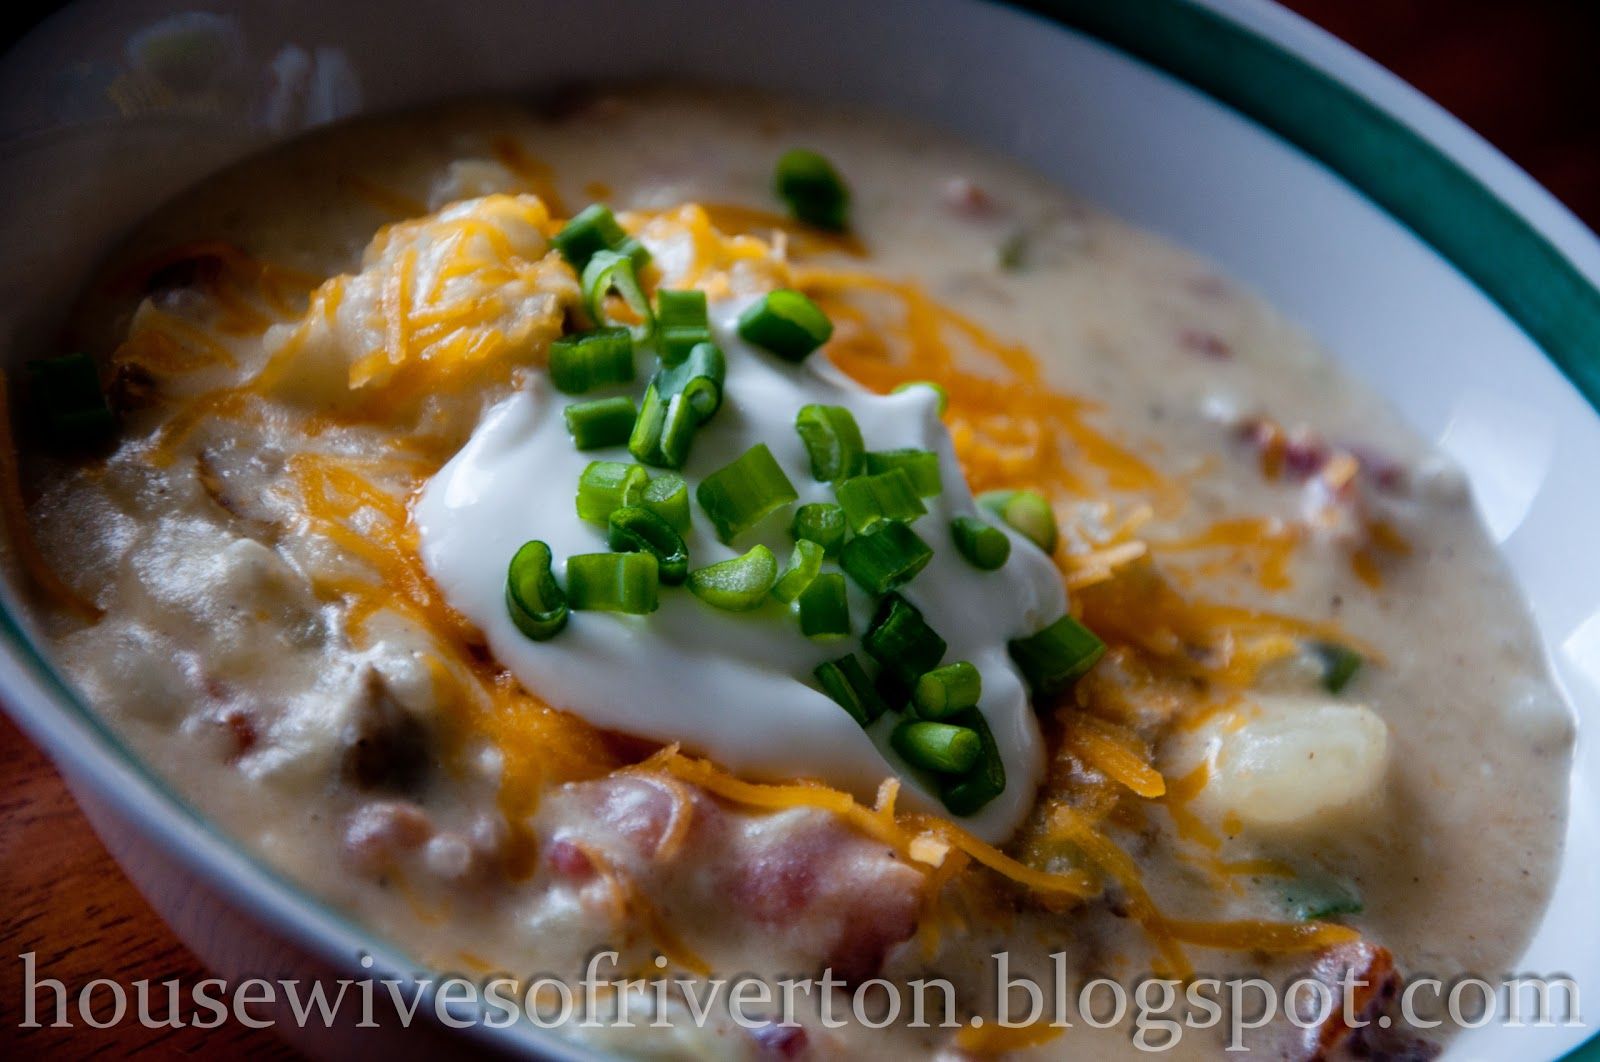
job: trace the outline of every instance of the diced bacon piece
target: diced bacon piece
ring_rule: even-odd
[[[791,942],[803,943],[807,951],[849,982],[869,977],[879,969],[889,949],[914,934],[924,881],[922,875],[874,842],[850,831],[822,812],[799,810],[769,817],[744,830],[741,848],[732,852],[725,883],[726,893],[752,921],[785,931]]]
[[[377,874],[391,867],[400,856],[422,846],[433,834],[433,826],[426,812],[416,804],[405,801],[377,801],[364,805],[351,815],[346,825],[344,844],[346,854],[356,868],[366,873]]]
[[[1378,1018],[1394,1010],[1405,981],[1394,966],[1392,954],[1385,948],[1363,939],[1329,948],[1318,954],[1307,975],[1328,988],[1335,1003],[1325,1020],[1307,1028],[1308,1020],[1290,1026],[1282,1056],[1304,1062],[1315,1062],[1337,1056],[1382,1058],[1397,1062],[1426,1062],[1440,1054],[1440,1046],[1404,1031],[1395,1021],[1379,1022]],[[1348,1009],[1344,999],[1345,985],[1352,986]],[[1355,1019],[1356,1028],[1347,1023],[1346,1011]],[[1306,1019],[1316,1018],[1315,1013],[1302,1016]]]
[[[984,188],[968,177],[959,176],[948,179],[942,190],[941,197],[946,207],[958,214],[974,218],[987,216],[995,212],[995,205],[993,199]]]
[[[806,1050],[809,1038],[805,1028],[794,1025],[771,1024],[750,1030],[750,1035],[757,1045],[761,1057],[773,1059],[794,1059],[802,1056]]]
[[[619,773],[600,780],[569,784],[546,797],[539,815],[549,828],[542,838],[543,863],[554,887],[575,887],[597,916],[616,914],[611,880],[622,880],[634,895],[671,900],[663,915],[717,911],[715,919],[700,919],[683,933],[693,946],[697,935],[766,943],[777,932],[788,961],[828,966],[839,977],[853,981],[876,973],[890,948],[913,935],[921,905],[925,876],[880,844],[852,831],[826,812],[806,807],[764,814],[729,809],[697,787],[657,775]]]
[[[1224,339],[1212,332],[1196,328],[1184,328],[1179,334],[1179,342],[1184,349],[1196,354],[1215,360],[1229,360],[1232,356],[1232,348]]]
[[[545,847],[545,860],[552,871],[559,877],[580,883],[590,880],[596,874],[596,869],[592,861],[582,847],[569,839],[558,837]]]

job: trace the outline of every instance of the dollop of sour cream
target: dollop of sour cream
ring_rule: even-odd
[[[503,599],[507,567],[514,550],[531,538],[548,542],[562,583],[567,556],[607,551],[604,528],[578,518],[574,500],[579,475],[593,459],[631,461],[624,447],[579,453],[567,432],[561,410],[567,401],[541,377],[491,410],[462,450],[428,482],[415,508],[423,562],[450,604],[481,629],[493,654],[530,692],[594,724],[681,746],[755,780],[818,779],[869,801],[886,776],[902,778],[902,806],[945,814],[932,781],[907,766],[888,745],[897,717],[892,711],[864,730],[814,684],[814,667],[860,647],[875,602],[851,584],[852,637],[820,642],[802,636],[795,616],[774,599],[754,612],[720,612],[681,588],[663,588],[658,611],[645,617],[582,611],[551,641],[531,641],[512,624]],[[1045,766],[1041,737],[1022,678],[1007,653],[1007,640],[1035,632],[1064,613],[1066,602],[1060,575],[1040,549],[1013,532],[1010,561],[997,572],[978,571],[961,556],[950,539],[951,518],[977,511],[929,388],[881,396],[864,391],[817,354],[795,366],[753,348],[736,337],[735,322],[750,296],[713,301],[711,327],[727,358],[724,405],[697,433],[684,476],[691,487],[757,443],[765,442],[805,502],[834,502],[832,485],[815,481],[793,420],[806,403],[841,405],[853,412],[869,449],[920,448],[939,454],[944,489],[913,527],[935,551],[931,563],[901,591],[949,644],[945,662],[968,660],[981,671],[983,711],[1002,755],[1007,777],[1005,792],[960,824],[991,843],[1009,837],[1031,805]],[[791,507],[773,515],[730,547],[719,541],[703,512],[693,503],[693,526],[685,536],[693,568],[726,560],[763,541],[784,562],[792,552]]]

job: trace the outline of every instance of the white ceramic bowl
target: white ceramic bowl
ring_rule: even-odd
[[[50,330],[75,285],[113,238],[160,201],[220,166],[323,120],[465,94],[643,74],[692,76],[903,112],[1014,156],[1125,218],[1205,254],[1272,301],[1468,469],[1480,509],[1529,601],[1560,683],[1582,723],[1600,721],[1600,565],[1592,561],[1600,451],[1600,243],[1528,177],[1445,113],[1363,58],[1289,13],[1258,0],[1041,0],[1015,6],[971,0],[615,1],[602,6],[546,0],[465,0],[346,5],[314,0],[208,4],[215,15],[184,15],[180,0],[84,0],[41,25],[0,63],[0,335],[7,359],[26,356]],[[14,607],[0,613],[0,700],[59,767],[107,844],[152,903],[218,973],[336,970],[362,977],[357,955],[371,953],[375,972],[406,972],[407,960],[236,847],[136,761],[59,678]],[[1564,866],[1546,917],[1518,970],[1565,973],[1600,992],[1600,743],[1580,725]],[[1455,1041],[1452,1058],[1556,1058],[1576,1047],[1587,1030],[1489,1028]],[[190,34],[189,92],[153,94],[137,73],[155,35]],[[476,1030],[479,1045],[577,1058],[575,1049],[525,1030]],[[336,1055],[394,1032],[309,1032],[318,1054]],[[394,1037],[384,1049],[416,1054],[438,1048],[433,1027]]]

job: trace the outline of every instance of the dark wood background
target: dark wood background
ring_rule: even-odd
[[[158,981],[175,977],[190,985],[204,975],[192,956],[167,930],[122,876],[74,805],[51,766],[0,716],[0,1039],[0,1058],[122,1056],[173,1058],[225,1054],[254,1058],[291,1058],[293,1054],[270,1034],[230,1024],[213,1031],[150,1031],[127,1021],[114,1030],[21,1030],[21,953],[35,951],[43,973],[76,987],[95,977]],[[1582,0],[1290,0],[1290,6],[1356,46],[1438,101],[1510,155],[1594,228],[1600,220],[1600,1]]]

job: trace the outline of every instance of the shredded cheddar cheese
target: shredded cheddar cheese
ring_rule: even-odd
[[[1164,808],[1182,838],[1212,853],[1222,842],[1184,807],[1205,782],[1204,769],[1170,780],[1155,766],[1153,734],[1194,714],[1196,685],[1236,691],[1312,636],[1357,644],[1331,627],[1269,612],[1197,600],[1183,592],[1175,558],[1187,558],[1191,575],[1212,575],[1249,560],[1264,590],[1288,587],[1299,536],[1289,527],[1258,520],[1228,520],[1182,538],[1142,535],[1154,515],[1183,509],[1185,489],[1098,425],[1095,403],[1052,389],[1034,357],[908,284],[859,269],[790,264],[758,232],[799,253],[865,254],[865,247],[763,212],[721,203],[620,216],[625,229],[675,248],[651,273],[719,295],[783,284],[805,290],[836,323],[826,356],[865,387],[881,393],[910,380],[934,380],[950,394],[947,420],[958,458],[973,490],[1028,486],[1049,496],[1065,530],[1055,556],[1077,614],[1112,647],[1070,702],[1053,705],[1058,739],[1050,779],[1030,826],[1008,854],[944,818],[897,809],[898,783],[889,778],[870,807],[848,793],[810,781],[750,782],[669,745],[638,764],[623,763],[596,729],[525,690],[482,652],[482,637],[443,600],[419,559],[409,500],[462,440],[420,414],[431,397],[503,389],[518,367],[535,366],[581,305],[574,272],[547,244],[561,209],[550,170],[511,141],[496,142],[495,157],[536,194],[486,196],[427,213],[421,203],[353,175],[347,189],[397,219],[374,235],[359,272],[320,282],[260,264],[230,245],[191,245],[145,267],[145,277],[189,256],[220,262],[210,323],[180,317],[145,301],[114,360],[168,378],[236,365],[243,381],[176,402],[146,451],[153,462],[170,463],[208,420],[246,420],[295,411],[313,436],[343,425],[392,428],[394,453],[376,461],[312,447],[289,458],[284,489],[309,532],[331,544],[344,564],[317,577],[316,592],[344,607],[351,637],[360,640],[379,611],[397,613],[427,633],[439,650],[435,679],[458,748],[477,738],[499,750],[499,805],[512,829],[511,874],[531,874],[537,855],[528,820],[548,787],[624,769],[650,779],[672,795],[673,813],[656,855],[668,861],[681,853],[695,815],[691,786],[746,809],[816,808],[888,847],[925,874],[928,892],[919,932],[930,955],[943,932],[966,924],[955,898],[977,867],[1052,907],[1067,907],[1111,889],[1148,936],[1165,971],[1191,971],[1183,944],[1280,952],[1322,947],[1351,938],[1343,926],[1177,920],[1160,911],[1114,832]],[[0,423],[0,497],[18,554],[37,586],[88,620],[99,613],[49,570],[29,539],[8,427]],[[616,917],[638,919],[676,965],[702,973],[706,967],[619,872],[589,851],[612,891]],[[967,1028],[961,1046],[978,1053],[1038,1044],[1060,1030]],[[260,363],[242,363],[234,341],[244,334],[263,336]],[[1393,532],[1372,536],[1378,552],[1400,554],[1405,541]],[[1244,861],[1228,873],[1273,873],[1271,866]]]

